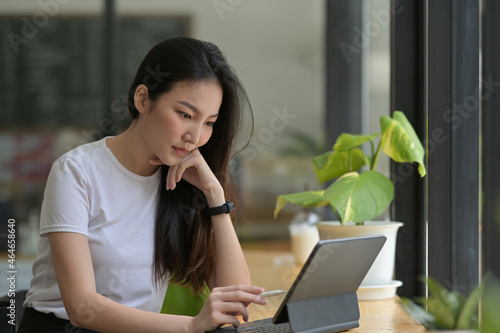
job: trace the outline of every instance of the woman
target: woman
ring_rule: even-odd
[[[67,332],[79,331],[71,325],[84,328],[78,332],[204,332],[225,323],[238,326],[237,314],[248,320],[247,304],[265,304],[265,300],[258,295],[264,290],[250,285],[250,275],[229,215],[233,204],[225,202],[229,187],[229,158],[242,118],[242,102],[248,102],[244,89],[217,47],[212,44],[188,38],[175,38],[156,45],[146,56],[140,66],[128,95],[132,124],[122,134],[78,147],[62,156],[54,164],[48,179],[42,207],[38,255],[33,267],[34,275],[25,304],[26,309],[19,332]],[[191,286],[198,293],[208,286],[211,292],[204,307],[196,317],[159,314],[169,279]]]

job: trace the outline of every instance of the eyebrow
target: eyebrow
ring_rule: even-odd
[[[200,113],[199,109],[195,106],[188,102],[184,101],[176,101],[179,103],[187,107],[193,111],[194,112],[198,114]],[[219,115],[219,114],[215,114],[210,116],[207,118],[218,117]]]

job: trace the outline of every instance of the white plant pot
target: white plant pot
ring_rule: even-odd
[[[320,236],[320,239],[332,239],[356,237],[366,236],[383,235],[387,238],[386,242],[380,252],[369,271],[362,282],[358,292],[358,298],[365,300],[390,298],[394,296],[397,288],[402,285],[402,282],[393,280],[394,274],[395,257],[397,233],[403,223],[392,221],[388,222],[382,221],[368,221],[361,225],[356,225],[353,223],[347,223],[341,226],[339,221],[325,221],[317,224]]]

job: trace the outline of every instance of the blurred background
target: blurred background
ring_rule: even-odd
[[[302,191],[306,185],[311,189],[321,189],[314,175],[311,157],[326,150],[333,143],[327,144],[325,64],[325,0],[278,0],[144,1],[123,0],[109,1],[32,0],[14,1],[0,0],[0,71],[2,79],[0,83],[0,249],[6,252],[7,220],[14,219],[16,223],[16,248],[20,287],[26,286],[31,276],[29,265],[36,251],[40,211],[45,183],[53,161],[70,149],[82,144],[120,133],[130,123],[125,97],[139,63],[150,48],[162,40],[177,36],[187,36],[209,41],[219,46],[235,69],[247,90],[254,111],[255,129],[248,148],[236,156],[232,164],[239,186],[239,205],[236,226],[241,241],[288,238],[288,224],[299,208],[288,204],[276,220],[273,214],[277,195]],[[363,132],[377,132],[379,115],[389,114],[390,48],[390,23],[386,21],[379,24],[369,43],[363,43],[361,94],[358,95]],[[363,14],[369,19],[375,11],[389,13],[389,0],[363,0]],[[388,160],[379,162],[379,171],[389,173]]]
[[[327,149],[325,118],[325,4],[324,0],[300,1],[296,0],[208,1],[134,1],[130,0],[102,1],[32,1],[0,1],[0,29],[5,37],[0,40],[0,69],[3,79],[0,83],[1,116],[0,135],[0,213],[3,221],[14,217],[20,232],[18,251],[33,254],[39,213],[46,179],[52,163],[56,158],[75,146],[121,132],[129,123],[125,97],[138,65],[149,49],[159,41],[176,36],[189,36],[213,42],[220,47],[240,77],[248,92],[255,116],[255,131],[247,149],[236,156],[233,165],[239,184],[239,210],[237,228],[242,239],[288,237],[287,225],[298,207],[287,206],[277,219],[273,218],[274,205],[278,194],[302,191],[306,184],[312,189],[320,189],[313,172],[311,157]],[[367,130],[378,131],[378,114],[389,114],[389,22],[373,37],[365,52],[363,118]],[[389,8],[389,0],[365,0],[365,13]],[[381,169],[387,168],[382,160]]]
[[[36,251],[40,210],[46,180],[52,163],[60,156],[76,146],[120,133],[130,122],[126,105],[126,94],[139,63],[150,48],[166,38],[188,36],[216,43],[225,54],[246,88],[254,111],[255,129],[249,145],[233,159],[232,165],[239,187],[239,205],[235,221],[239,239],[248,246],[267,239],[284,245],[289,241],[288,225],[300,208],[287,204],[276,220],[273,216],[277,195],[323,188],[314,175],[311,157],[330,148],[341,132],[371,134],[379,131],[379,118],[398,106],[410,116],[419,135],[436,149],[434,134],[446,129],[455,134],[446,113],[456,107],[455,98],[477,102],[467,123],[455,133],[467,141],[448,140],[439,147],[439,152],[427,156],[429,180],[420,181],[407,172],[391,165],[385,155],[380,157],[377,170],[396,179],[396,195],[391,214],[385,211],[379,219],[391,217],[406,224],[399,233],[395,277],[405,282],[399,295],[424,295],[417,276],[438,269],[442,281],[469,288],[476,283],[480,272],[492,270],[500,275],[498,226],[500,178],[498,174],[498,117],[500,70],[497,59],[500,52],[498,45],[500,2],[493,0],[466,1],[360,0],[92,0],[0,0],[0,259],[0,271],[7,272],[7,241],[10,221],[15,221],[17,285],[19,290],[28,288],[32,261]],[[474,82],[478,76],[481,83],[477,90],[463,90],[462,81]],[[439,207],[440,197],[456,200],[450,207]],[[317,209],[321,219],[331,219],[327,209]],[[455,268],[461,272],[468,269],[472,275],[454,274]],[[462,27],[478,29],[466,34]],[[467,189],[459,198],[457,188]],[[462,79],[466,73],[472,80]]]

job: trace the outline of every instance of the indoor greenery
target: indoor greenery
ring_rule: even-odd
[[[401,302],[407,309],[411,315],[429,330],[477,330],[479,327],[479,305],[485,284],[478,285],[466,299],[460,292],[455,290],[451,291],[446,288],[435,280],[429,277],[426,281],[428,286],[429,296],[416,299],[418,305],[408,298],[401,298]]]
[[[498,309],[500,309],[500,277],[490,274],[487,279],[483,281],[484,287],[483,296],[481,300],[481,325],[480,333],[496,333],[500,332],[500,317],[498,314]]]
[[[424,149],[415,131],[403,112],[395,110],[393,117],[382,116],[380,120],[381,128],[381,135],[378,133],[370,135],[358,135],[343,133],[338,137],[332,149],[313,158],[314,169],[318,180],[323,183],[336,179],[326,190],[310,191],[281,195],[277,199],[274,214],[275,218],[287,202],[305,207],[316,207],[330,205],[338,219],[343,224],[348,221],[360,224],[377,216],[388,207],[394,197],[394,187],[392,182],[389,178],[375,170],[381,150],[396,162],[407,163],[417,162],[420,176],[425,176],[426,172],[424,164]],[[370,153],[366,154],[360,147],[364,144],[370,144]],[[377,147],[374,140],[380,136]],[[367,170],[360,172],[360,168],[366,166]]]

